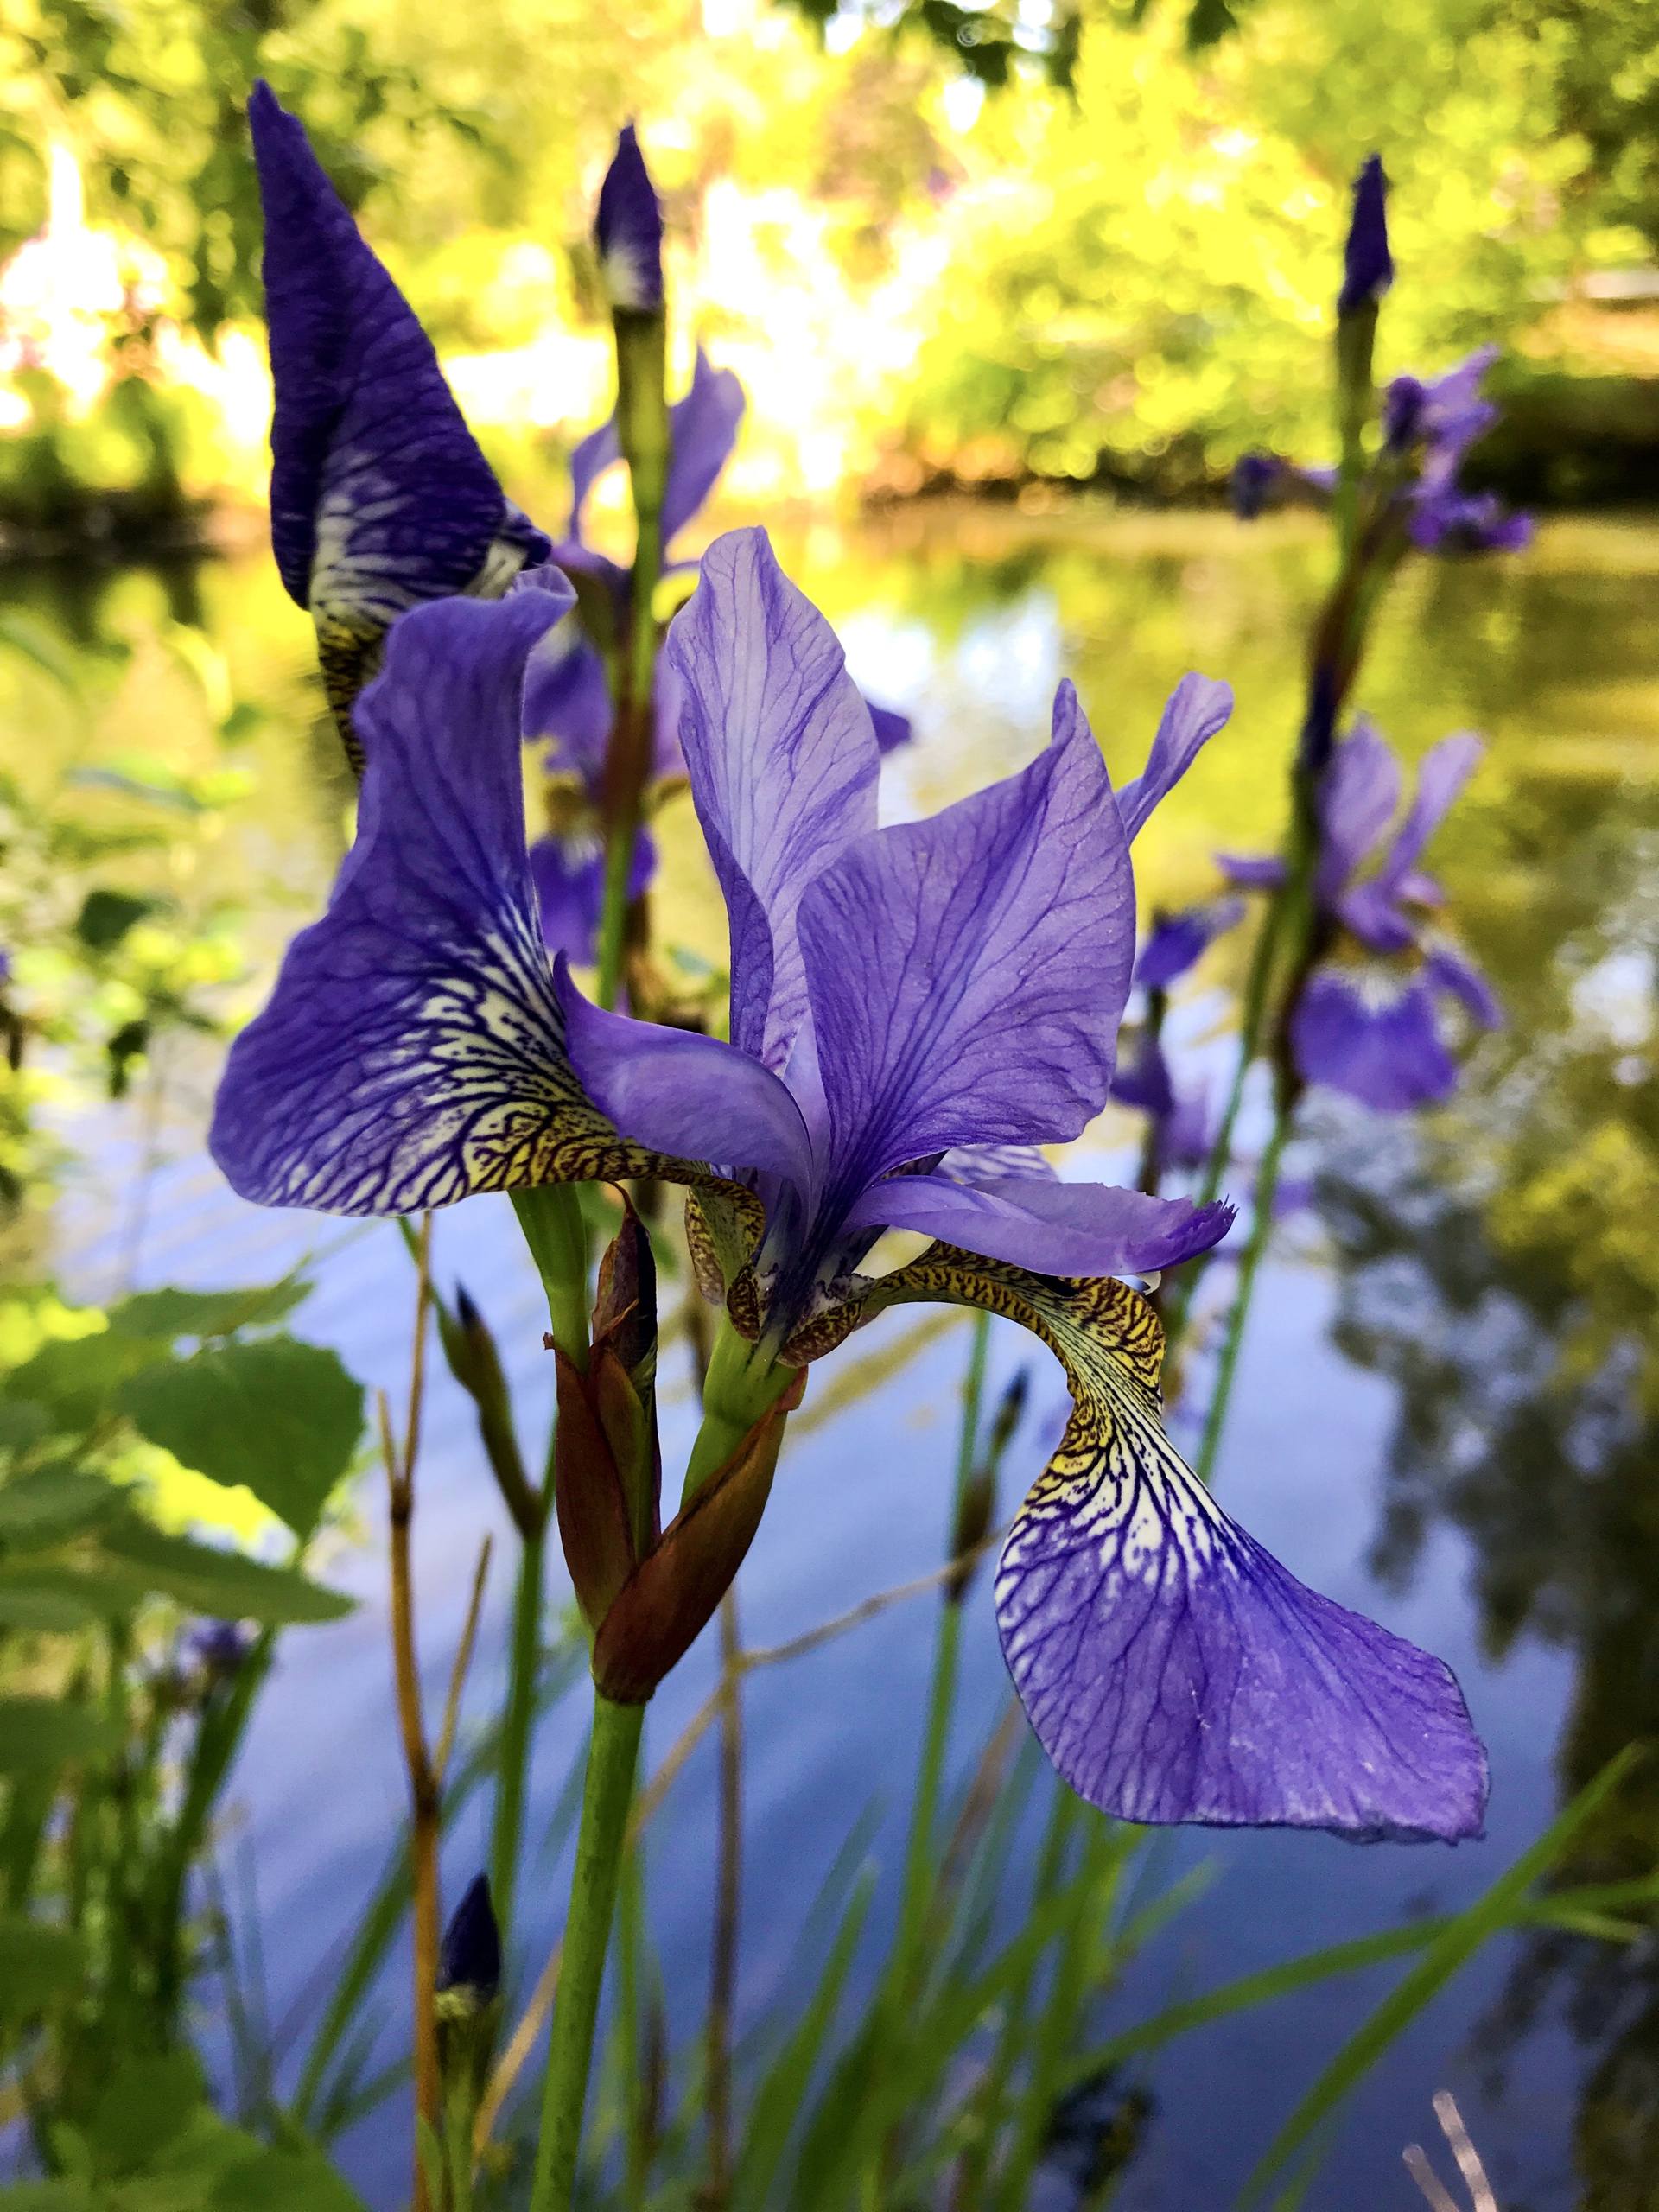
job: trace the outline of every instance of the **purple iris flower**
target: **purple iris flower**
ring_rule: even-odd
[[[626,636],[631,616],[631,571],[588,544],[584,535],[584,510],[598,477],[621,459],[615,416],[580,442],[571,458],[572,506],[567,535],[555,543],[551,558],[576,582],[579,610],[556,626],[532,654],[524,700],[524,736],[543,747],[549,828],[531,847],[548,945],[581,964],[592,963],[603,894],[604,862],[600,809],[601,786],[615,710],[602,640],[614,647]],[[663,535],[670,573],[691,571],[696,562],[672,557],[672,543],[701,512],[734,450],[747,402],[736,374],[713,366],[699,346],[690,390],[670,410],[671,452],[663,513]],[[659,677],[655,771],[658,779],[684,772],[684,766],[670,719],[662,710]],[[882,753],[910,740],[912,725],[902,713],[869,702]],[[654,849],[641,832],[629,895],[643,893],[655,868]]]
[[[1134,983],[1146,990],[1166,990],[1194,966],[1212,941],[1233,929],[1244,917],[1243,901],[1236,897],[1207,901],[1170,913],[1158,913],[1135,960]]]
[[[1500,1027],[1503,1011],[1481,972],[1431,922],[1444,897],[1438,882],[1418,866],[1424,849],[1480,758],[1480,741],[1467,732],[1445,739],[1424,758],[1414,797],[1399,820],[1402,777],[1397,760],[1372,723],[1363,715],[1334,751],[1319,796],[1319,848],[1313,882],[1314,899],[1327,922],[1369,961],[1332,960],[1314,969],[1292,1016],[1290,1041],[1303,1078],[1325,1084],[1378,1110],[1396,1113],[1446,1098],[1456,1086],[1457,1068],[1442,1034],[1440,1009],[1454,1002],[1481,1028]],[[1268,888],[1284,880],[1281,861],[1221,856],[1219,864],[1234,885]]]
[[[385,632],[399,613],[421,601],[465,592],[493,596],[522,567],[545,560],[550,543],[503,493],[446,384],[429,340],[316,161],[302,128],[262,80],[250,97],[249,115],[265,220],[264,276],[276,403],[272,429],[271,531],[277,566],[290,596],[314,616],[326,687],[348,753],[358,760],[352,702],[376,662]]]
[[[1178,1088],[1160,1037],[1143,1028],[1131,1039],[1127,1058],[1120,1058],[1113,1075],[1111,1096],[1115,1102],[1146,1114],[1153,1127],[1153,1158],[1160,1170],[1197,1168],[1207,1163],[1213,1138],[1208,1093]]]
[[[1374,153],[1363,163],[1355,181],[1350,227],[1344,245],[1344,272],[1338,303],[1338,316],[1348,316],[1366,305],[1375,305],[1391,284],[1395,271],[1389,242],[1386,212],[1387,181],[1380,156]]]
[[[1065,1777],[1091,1802],[1132,1819],[1332,1827],[1353,1834],[1459,1837],[1479,1828],[1485,1765],[1454,1683],[1440,1663],[1301,1586],[1225,1516],[1174,1454],[1160,1424],[1157,1317],[1116,1275],[1170,1266],[1217,1243],[1231,1209],[1013,1173],[1005,1150],[1075,1137],[1105,1103],[1133,963],[1135,900],[1128,841],[1230,711],[1226,687],[1189,676],[1170,700],[1144,773],[1116,794],[1072,690],[1060,687],[1050,744],[1027,768],[923,822],[878,827],[876,734],[828,625],[780,573],[760,531],[717,540],[666,647],[667,704],[731,921],[730,1042],[641,1023],[590,1006],[544,950],[527,858],[518,746],[524,658],[569,601],[556,575],[527,575],[495,605],[455,600],[404,617],[361,708],[370,739],[358,835],[326,914],[290,945],[270,1003],[232,1046],[213,1122],[213,1153],[237,1190],[255,1201],[370,1214],[414,1211],[488,1189],[642,1173],[690,1185],[735,1331],[792,1365],[823,1354],[885,1306],[928,1299],[990,1308],[1033,1328],[1063,1362],[1075,1406],[1064,1440],[1016,1521],[995,1583],[1004,1652],[1037,1732]],[[917,1228],[941,1240],[887,1276],[860,1269],[887,1227]]]
[[[1483,396],[1481,385],[1497,355],[1495,347],[1479,348],[1439,378],[1425,383],[1410,375],[1394,378],[1384,395],[1382,417],[1386,448],[1395,454],[1421,451],[1416,475],[1408,490],[1412,540],[1425,551],[1516,550],[1529,543],[1533,527],[1530,517],[1505,510],[1494,494],[1465,492],[1458,481],[1469,449],[1498,421],[1498,409]]]
[[[637,315],[661,315],[664,304],[662,251],[664,224],[660,205],[638,143],[634,124],[629,123],[620,131],[616,150],[601,187],[596,211],[594,240],[606,298],[613,309]]]

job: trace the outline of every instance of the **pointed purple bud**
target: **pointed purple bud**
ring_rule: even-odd
[[[660,206],[631,123],[620,132],[616,152],[601,188],[594,233],[606,296],[613,310],[659,316],[664,303],[661,252],[664,226]]]
[[[1355,182],[1351,224],[1344,250],[1344,276],[1338,303],[1338,316],[1349,316],[1366,306],[1375,306],[1393,281],[1394,267],[1389,244],[1386,213],[1387,182],[1380,156],[1372,153],[1363,164]]]
[[[499,1993],[501,1967],[500,1940],[486,1875],[480,1872],[468,1887],[445,1930],[441,1947],[435,1988],[442,2010],[452,2014],[474,2014],[490,2004]]]

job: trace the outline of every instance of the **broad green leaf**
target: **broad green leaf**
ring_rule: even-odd
[[[75,1988],[85,1970],[84,1946],[73,1930],[8,1914],[0,1916],[0,2019],[25,2019],[60,1991]]]
[[[0,1451],[23,1452],[49,1432],[50,1423],[44,1408],[38,1404],[10,1395],[0,1405]]]
[[[138,1370],[156,1361],[164,1350],[156,1341],[103,1329],[91,1335],[48,1340],[29,1359],[14,1370],[7,1381],[8,1397],[33,1402],[47,1409],[53,1428],[64,1433],[83,1433],[111,1411],[118,1392]]]
[[[130,2056],[120,2063],[102,2091],[92,2123],[90,2145],[95,2171],[102,2178],[118,2178],[156,2165],[168,2151],[177,2145],[202,2104],[204,2084],[200,2063],[192,2051],[179,2050]]]
[[[74,926],[77,938],[91,951],[104,951],[114,949],[137,923],[158,908],[156,899],[98,887],[86,893]]]
[[[92,1529],[122,1510],[121,1493],[105,1478],[62,1465],[16,1478],[0,1487],[0,1552],[24,1551],[54,1545]]]
[[[341,2178],[321,2153],[311,2148],[265,2150],[250,2162],[239,2163],[226,2176],[207,2202],[212,2212],[363,2212],[363,2201]]]
[[[213,1346],[188,1360],[154,1366],[135,1375],[120,1393],[119,1404],[149,1440],[168,1449],[183,1463],[223,1484],[244,1484],[302,1539],[313,1533],[327,1496],[350,1465],[363,1425],[363,1392],[334,1352],[285,1337]]]
[[[103,1618],[99,1609],[82,1597],[50,1584],[47,1586],[8,1586],[0,1583],[0,1630],[35,1634],[72,1634]]]
[[[270,1285],[207,1292],[165,1287],[134,1294],[110,1309],[110,1330],[119,1334],[171,1342],[180,1337],[207,1338],[224,1337],[244,1328],[266,1326],[283,1319],[308,1295],[310,1286],[302,1276],[291,1275]]]
[[[143,1592],[170,1597],[185,1608],[215,1618],[247,1618],[271,1626],[331,1621],[352,1611],[352,1599],[314,1582],[296,1570],[258,1562],[239,1554],[159,1530],[134,1517],[105,1532],[100,1541],[107,1561],[130,1573]]]
[[[14,1774],[32,1770],[50,1769],[104,1753],[118,1743],[118,1732],[105,1717],[80,1704],[48,1697],[0,1697],[0,1774]]]

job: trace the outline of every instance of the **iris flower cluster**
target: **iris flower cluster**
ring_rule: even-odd
[[[301,527],[290,440],[278,456],[285,544],[311,543],[327,607],[363,569],[357,549],[391,543],[348,507],[354,485],[453,548],[452,584],[391,619],[379,671],[350,709],[365,763],[356,836],[325,912],[289,945],[269,1003],[232,1046],[213,1115],[212,1149],[233,1187],[253,1202],[352,1215],[403,1215],[489,1192],[622,1178],[683,1185],[701,1283],[725,1308],[721,1359],[794,1376],[894,1304],[937,1300],[1006,1315],[1045,1341],[1066,1372],[1073,1414],[1008,1535],[994,1586],[1002,1648],[1033,1727],[1061,1775],[1092,1804],[1132,1820],[1325,1827],[1352,1835],[1455,1839],[1479,1833],[1486,1766],[1454,1681],[1441,1662],[1301,1585],[1225,1514],[1182,1463],[1162,1426],[1160,1319],[1131,1283],[1215,1246],[1232,1209],[1058,1178],[1039,1149],[1077,1137],[1107,1102],[1136,954],[1132,840],[1231,711],[1225,685],[1188,675],[1171,695],[1141,774],[1116,791],[1074,690],[1060,685],[1048,740],[1027,767],[925,820],[879,825],[879,731],[827,621],[783,573],[761,529],[716,539],[668,634],[658,684],[664,745],[677,748],[729,920],[730,1001],[724,1038],[662,1027],[594,1005],[543,933],[519,760],[527,692],[542,684],[581,586],[548,559],[532,562],[504,500],[491,538],[524,555],[501,591],[442,513],[443,474],[401,480],[384,441],[407,415],[385,391],[341,410],[306,461],[327,524]],[[875,1247],[889,1229],[931,1238],[918,1257],[882,1271]],[[292,332],[274,342],[280,424],[291,422]]]

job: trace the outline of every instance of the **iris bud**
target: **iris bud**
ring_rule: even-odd
[[[1338,317],[1349,317],[1366,307],[1374,308],[1392,283],[1395,270],[1389,242],[1386,212],[1387,181],[1379,155],[1371,154],[1362,166],[1355,182],[1350,227],[1344,247],[1344,274],[1338,303]]]
[[[501,1962],[499,1935],[493,1910],[487,1876],[480,1872],[472,1881],[448,1925],[441,1945],[436,1986],[440,2017],[453,2019],[474,2018],[495,1999],[499,1989]]]

